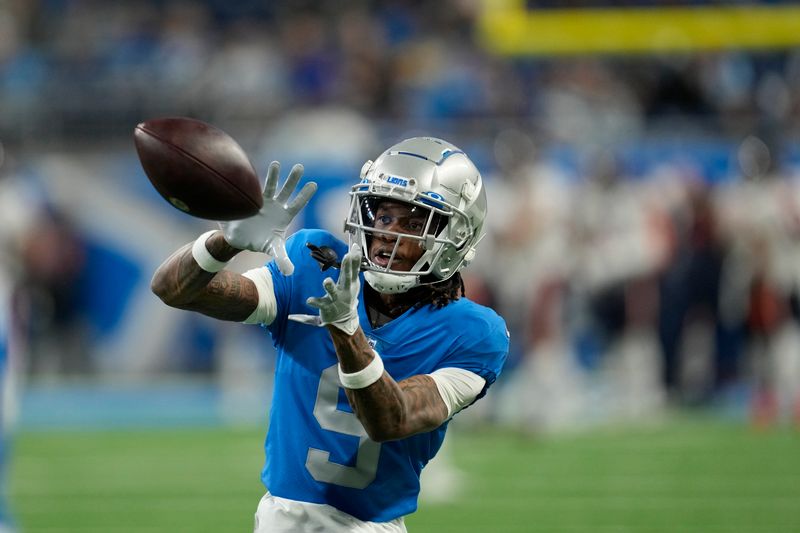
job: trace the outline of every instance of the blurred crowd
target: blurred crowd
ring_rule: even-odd
[[[558,427],[591,421],[592,417],[649,417],[663,405],[741,407],[759,427],[781,421],[800,423],[800,176],[797,169],[775,165],[774,155],[761,139],[749,136],[737,149],[740,175],[723,183],[711,184],[691,166],[665,165],[640,180],[629,176],[614,151],[588,152],[574,176],[538,158],[533,140],[521,131],[506,131],[495,146],[503,177],[490,185],[490,205],[497,211],[476,272],[478,292],[505,316],[515,337],[510,398],[520,406],[512,416],[532,427]]]
[[[0,2],[0,142],[22,153],[81,143],[82,150],[105,151],[117,140],[129,143],[132,124],[162,114],[195,116],[219,125],[247,124],[262,134],[283,117],[337,105],[373,125],[376,136],[394,140],[407,131],[428,132],[448,138],[472,154],[489,183],[490,221],[478,260],[468,272],[469,295],[496,308],[510,325],[514,349],[492,415],[542,429],[586,420],[586,415],[647,415],[663,406],[739,402],[759,425],[800,416],[800,183],[793,148],[800,110],[800,50],[710,52],[659,56],[571,57],[498,57],[487,53],[475,28],[483,3],[476,0],[357,2],[157,1],[42,0]],[[13,243],[14,267],[28,304],[29,372],[87,373],[93,370],[80,315],[80,279],[89,262],[75,212],[36,199],[29,212],[37,215]],[[679,138],[680,156],[652,163],[647,151]],[[704,163],[709,147],[723,146],[723,169]],[[26,188],[8,163],[0,172],[7,187]],[[307,143],[306,130],[286,142]],[[358,165],[373,154],[361,147]]]
[[[676,119],[684,127],[740,136],[756,131],[789,129],[800,108],[800,52],[792,50],[750,53],[734,51],[597,58],[571,57],[543,58],[494,56],[485,51],[477,22],[487,3],[480,0],[419,1],[273,2],[208,0],[201,2],[155,0],[108,2],[96,0],[7,1],[0,4],[0,131],[7,140],[128,134],[131,122],[161,113],[201,115],[214,121],[268,119],[288,110],[332,103],[347,106],[373,119],[425,126],[427,121],[459,120],[479,122],[467,127],[487,129],[484,119],[523,121],[546,140],[622,142],[657,127],[672,128]],[[701,123],[681,120],[687,115],[704,118]]]

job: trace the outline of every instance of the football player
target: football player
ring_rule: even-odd
[[[21,312],[21,306],[15,305],[19,290],[19,280],[17,276],[20,256],[18,244],[24,241],[33,224],[40,214],[40,206],[25,185],[31,185],[22,178],[9,170],[0,145],[0,252],[0,328],[0,533],[12,533],[18,531],[7,500],[7,482],[8,470],[11,459],[11,446],[14,434],[20,388],[22,358],[28,352],[24,341],[23,322],[28,323],[28,317]]]
[[[421,470],[440,449],[451,417],[483,396],[502,370],[509,344],[505,321],[494,312],[466,299],[459,271],[474,258],[486,214],[485,186],[476,167],[461,149],[435,138],[411,138],[398,143],[362,168],[360,182],[352,188],[350,210],[344,224],[349,244],[322,230],[300,230],[284,242],[286,227],[313,195],[317,184],[309,183],[289,202],[304,169],[295,164],[281,190],[276,194],[279,164],[271,164],[264,191],[264,208],[252,218],[224,223],[177,251],[156,270],[151,288],[166,304],[222,319],[265,325],[277,349],[276,377],[265,448],[266,463],[261,475],[267,492],[257,507],[255,531],[406,531],[402,517],[416,511]],[[240,275],[224,269],[226,262],[244,249],[272,254],[272,262]]]
[[[10,373],[7,369],[8,364],[7,351],[8,346],[6,341],[5,330],[0,321],[0,533],[4,533],[11,530],[10,521],[6,507],[5,481],[8,447],[7,441],[6,443],[8,402],[6,398]]]
[[[6,479],[10,456],[10,448],[16,410],[15,380],[19,354],[19,346],[12,341],[16,340],[14,333],[18,333],[14,319],[13,308],[13,282],[5,269],[6,265],[0,265],[0,272],[0,533],[11,533],[16,530],[13,526],[12,516],[8,508]]]

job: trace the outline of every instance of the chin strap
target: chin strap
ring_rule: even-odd
[[[418,285],[418,276],[409,275],[407,276],[371,271],[367,270],[364,275],[366,281],[374,289],[380,293],[387,294],[397,294],[406,292]]]

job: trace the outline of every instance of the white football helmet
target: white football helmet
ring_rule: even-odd
[[[389,148],[375,162],[367,161],[361,169],[361,182],[352,188],[349,216],[345,222],[345,231],[351,233],[351,240],[361,245],[365,255],[364,265],[366,281],[381,293],[401,293],[419,285],[433,283],[448,279],[474,259],[476,247],[483,235],[482,230],[487,208],[486,196],[480,172],[462,150],[445,141],[428,137],[415,137],[403,141]],[[374,228],[376,209],[379,203],[387,200],[409,204],[415,213],[425,215],[424,228],[415,235]],[[409,271],[392,269],[393,261],[400,244],[405,239],[416,241],[425,252]],[[369,256],[370,242],[374,235],[387,235],[394,240],[394,248],[385,266],[375,264]]]

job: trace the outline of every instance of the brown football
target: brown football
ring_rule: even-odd
[[[226,132],[199,120],[183,117],[166,117],[148,120],[137,125],[134,131],[134,141],[141,164],[152,185],[171,205],[195,217],[212,220],[233,220],[245,218],[256,214],[263,204],[261,187],[257,173],[242,147]]]

